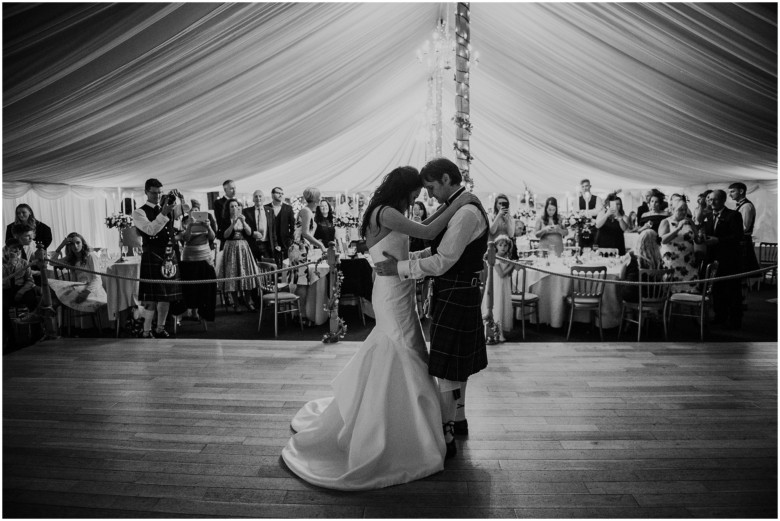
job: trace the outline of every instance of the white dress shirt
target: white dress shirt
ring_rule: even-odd
[[[424,276],[440,276],[450,269],[462,255],[467,245],[486,232],[488,225],[480,210],[474,204],[468,204],[458,209],[450,221],[435,255],[431,255],[431,248],[418,252],[410,252],[409,260],[399,261],[397,267],[401,279],[418,279]]]
[[[263,242],[266,241],[267,220],[265,215],[264,206],[255,207],[255,218],[257,226],[257,231],[260,235],[259,242]]]
[[[134,210],[132,215],[134,224],[140,231],[150,236],[156,236],[165,226],[168,222],[169,218],[161,213],[157,215],[153,221],[149,221],[146,214],[143,209],[144,205],[153,208],[156,206],[147,201],[145,204],[135,210]]]

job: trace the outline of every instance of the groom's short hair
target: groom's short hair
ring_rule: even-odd
[[[460,184],[462,181],[462,175],[457,165],[450,160],[445,158],[437,158],[430,161],[421,169],[420,174],[423,179],[427,181],[434,181],[441,182],[444,174],[449,175],[450,183],[452,185]]]

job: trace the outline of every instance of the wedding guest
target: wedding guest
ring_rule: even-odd
[[[14,236],[12,230],[13,224],[28,224],[34,229],[36,242],[43,244],[44,248],[48,248],[52,242],[52,233],[50,227],[35,218],[32,208],[27,203],[22,203],[17,206],[15,212],[15,218],[14,222],[8,225],[6,229],[6,234],[5,243],[7,244]],[[28,260],[28,257],[22,257]]]
[[[63,263],[76,268],[84,268],[89,271],[77,269],[71,270],[71,281],[49,280],[49,286],[55,294],[60,303],[71,309],[88,313],[96,313],[103,306],[107,304],[107,295],[102,283],[101,275],[92,272],[98,271],[98,263],[95,255],[82,235],[76,232],[71,232],[57,247],[54,252],[54,259],[59,260],[63,255],[61,249],[65,248]]]
[[[415,201],[412,207],[412,220],[419,223],[424,222],[428,217],[426,206],[423,201]],[[409,251],[422,251],[430,245],[431,241],[415,237],[410,237],[409,242]]]
[[[27,260],[23,259],[21,255],[22,246],[18,239],[12,237],[5,246],[3,252],[3,297],[4,317],[9,318],[4,312],[12,305],[23,305],[31,311],[35,309],[38,304],[40,291],[35,290],[36,286]]]
[[[723,276],[737,274],[742,271],[742,252],[739,246],[744,234],[741,214],[737,211],[725,207],[726,193],[722,190],[715,190],[707,197],[712,210],[712,215],[706,217],[703,224],[707,248],[708,262],[715,260],[719,261],[718,276]],[[713,283],[713,305],[715,318],[714,324],[725,325],[732,329],[740,329],[742,321],[741,285],[740,279],[730,279]]]
[[[321,200],[321,194],[318,188],[311,187],[304,190],[303,195],[306,205],[300,209],[295,222],[295,243],[298,243],[302,250],[301,253],[309,251],[309,245],[324,251],[326,249],[321,241],[315,238],[317,224],[314,218],[314,212]]]
[[[274,262],[274,253],[276,250],[276,236],[274,222],[274,214],[271,208],[263,205],[264,199],[264,194],[262,190],[256,190],[253,194],[254,207],[245,208],[242,212],[245,218],[245,223],[249,226],[251,233],[247,239],[251,251],[256,261]]]
[[[218,278],[227,278],[242,277],[259,274],[259,270],[246,238],[251,236],[251,229],[247,223],[239,202],[235,199],[229,199],[225,208],[225,215],[223,219],[230,223],[224,231],[225,243],[223,255]],[[228,305],[232,305],[235,313],[239,313],[239,303],[241,303],[251,311],[256,311],[250,294],[257,289],[257,278],[250,277],[221,282],[223,294],[233,297],[232,303],[228,298]]]
[[[331,241],[335,241],[335,236],[334,213],[330,204],[327,200],[323,198],[315,210],[315,215],[314,219],[317,226],[314,235],[323,245],[327,246]]]
[[[272,202],[265,206],[271,209],[274,215],[274,229],[276,244],[274,247],[274,256],[277,266],[281,268],[283,260],[288,257],[288,252],[294,240],[295,224],[295,218],[293,209],[291,205],[284,202],[284,190],[280,187],[274,187],[272,190]]]
[[[599,248],[617,248],[618,252],[621,256],[625,254],[625,243],[624,234],[628,229],[628,219],[623,209],[622,203],[622,199],[613,193],[607,196],[604,206],[596,218],[596,225],[597,231],[595,243]]]
[[[713,212],[709,204],[709,195],[714,191],[709,189],[698,195],[696,208],[694,210],[693,215],[694,223],[699,226],[703,224],[705,218]]]
[[[492,220],[490,224],[489,235],[489,241],[494,241],[500,235],[505,235],[513,238],[515,234],[515,222],[510,213],[509,202],[509,198],[504,194],[498,194],[495,199],[494,203]]]
[[[563,239],[568,233],[558,213],[557,199],[553,197],[549,197],[545,202],[544,208],[541,214],[536,220],[534,234],[540,240],[538,249],[552,251],[557,256],[561,255],[564,248]]]
[[[635,232],[637,227],[637,212],[635,211],[631,211],[628,216],[628,231],[631,232]]]
[[[493,301],[492,314],[494,321],[500,323],[500,331],[499,342],[505,342],[504,334],[512,331],[513,321],[512,292],[511,293],[513,265],[506,261],[496,260],[493,270]],[[508,235],[499,235],[494,241],[496,248],[496,256],[509,259],[512,243]],[[486,291],[482,302],[482,312],[483,320],[487,319],[488,309],[488,296]]]
[[[191,212],[201,211],[201,203],[196,199],[191,199],[190,204],[191,209],[187,217],[193,213]],[[212,229],[216,232],[218,230],[218,226],[215,217],[210,213],[206,211],[208,222]],[[216,234],[215,237],[209,240],[209,245],[212,250],[215,248],[215,244]],[[183,228],[186,227],[186,220],[183,218],[181,222]]]
[[[591,182],[587,179],[580,180],[580,193],[578,201],[578,208],[581,213],[591,219],[591,226],[595,225],[595,218],[598,214],[602,206],[602,203],[599,197],[591,193]],[[592,246],[595,240],[594,234],[581,233],[579,236],[579,242],[578,246],[582,248]]]
[[[743,271],[753,271],[760,268],[755,252],[755,248],[752,236],[756,214],[756,210],[754,204],[746,198],[747,187],[744,183],[736,182],[729,185],[729,197],[736,202],[736,210],[741,214],[743,222],[743,235],[740,246],[742,250],[743,260]],[[748,278],[742,279],[743,301],[745,300],[747,290]]]
[[[649,203],[649,210],[643,214],[638,223],[639,227],[637,231],[641,232],[647,229],[652,229],[657,235],[659,226],[661,221],[668,217],[668,213],[662,209],[662,205],[664,202],[664,194],[656,191],[651,197]]]
[[[630,251],[628,255],[628,263],[626,267],[622,279],[629,281],[639,281],[639,269],[659,269],[663,268],[663,263],[659,246],[659,241],[657,233],[651,229],[645,229],[640,234],[633,251]],[[629,302],[638,302],[639,298],[639,286],[635,285],[625,285],[623,291],[623,299]]]
[[[217,228],[217,237],[220,241],[220,251],[222,251],[224,247],[224,240],[223,236],[224,232],[230,223],[224,219],[227,214],[225,210],[227,202],[235,197],[236,187],[234,180],[225,180],[223,184],[224,195],[220,198],[216,199],[213,204],[214,214],[216,217],[218,227]]]
[[[659,231],[661,242],[661,252],[665,269],[673,269],[672,280],[679,281],[693,281],[698,279],[694,247],[694,239],[698,230],[689,215],[687,203],[681,201],[677,206],[672,205],[673,211],[672,215],[661,222],[659,226]],[[676,292],[697,292],[697,284],[680,284],[672,286],[671,291]]]
[[[637,208],[636,213],[636,220],[640,219],[643,214],[649,210],[649,205],[650,199],[654,194],[656,190],[654,189],[649,189],[643,192],[643,201],[641,205]]]
[[[193,211],[182,221],[183,228],[182,239],[184,245],[182,250],[180,267],[182,280],[216,280],[213,245],[216,234],[216,224],[212,216],[208,214],[206,220],[197,220],[193,215],[194,211],[199,211],[200,205],[194,198],[192,204]],[[216,304],[216,283],[206,283],[204,284],[182,284],[182,292],[184,301],[188,309],[188,313],[183,319],[198,321],[202,319],[208,321],[214,321]]]

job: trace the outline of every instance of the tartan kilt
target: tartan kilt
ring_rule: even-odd
[[[481,293],[479,285],[471,286],[472,276],[468,276],[468,281],[438,278],[434,279],[434,300],[430,331],[430,349],[428,365],[430,375],[454,381],[466,381],[469,376],[478,372],[487,366],[486,340],[481,310]]]
[[[180,284],[168,284],[141,282],[139,284],[139,301],[164,302],[173,302],[183,300],[183,296]],[[144,251],[142,255],[141,262],[140,277],[143,279],[163,279],[161,268],[163,264],[163,256],[157,253],[150,251]],[[178,255],[174,253],[173,258],[173,262],[176,267],[176,274],[169,280],[180,280],[180,269]]]

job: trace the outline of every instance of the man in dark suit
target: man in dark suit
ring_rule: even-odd
[[[275,238],[276,242],[275,251],[275,261],[280,268],[284,259],[287,258],[289,248],[294,240],[295,224],[295,218],[292,206],[283,202],[284,190],[280,187],[274,187],[272,190],[272,202],[265,206],[271,209],[274,216]]]
[[[242,211],[246,219],[245,222],[251,227],[251,236],[247,239],[251,250],[254,256],[257,261],[274,262],[275,258],[274,254],[276,245],[276,233],[274,223],[274,214],[271,208],[263,205],[264,195],[262,190],[256,190],[253,195],[254,206],[247,208]]]
[[[217,223],[217,237],[220,241],[220,252],[224,247],[224,240],[223,233],[231,224],[229,217],[225,217],[224,213],[227,201],[235,197],[236,189],[234,181],[230,180],[223,181],[224,196],[215,200],[213,204],[214,213]]]
[[[731,275],[742,272],[742,252],[740,248],[740,243],[743,237],[743,227],[742,218],[739,212],[725,207],[726,193],[722,190],[714,190],[708,197],[708,202],[712,209],[712,214],[705,215],[703,223],[707,247],[708,262],[718,261],[719,265],[717,276]],[[740,329],[742,320],[741,285],[741,279],[732,279],[727,281],[717,282],[713,286],[713,304],[716,324],[724,324],[733,329]]]

